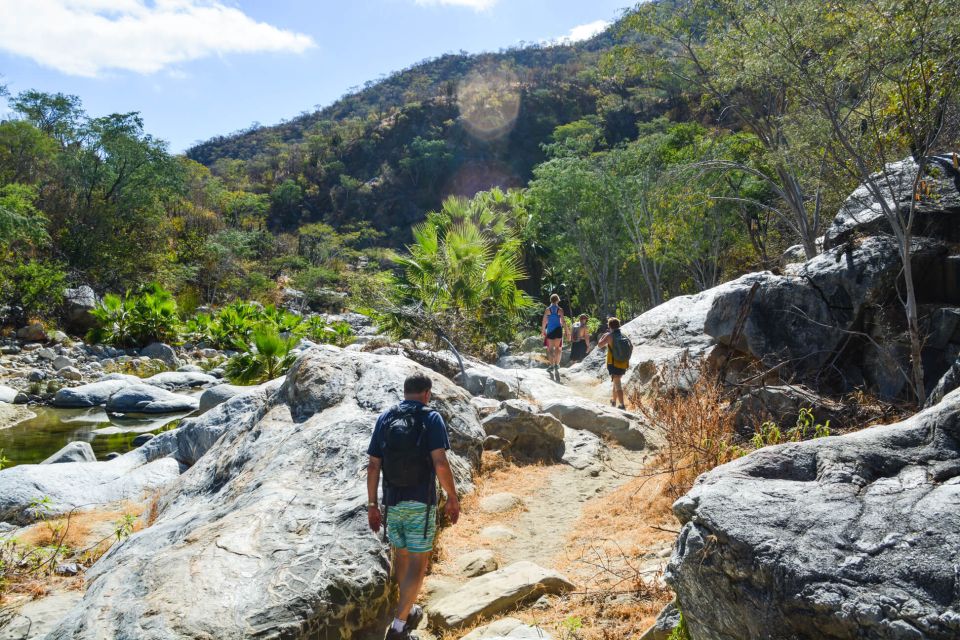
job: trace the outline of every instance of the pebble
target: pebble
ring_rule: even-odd
[[[68,366],[59,370],[58,374],[65,379],[77,381],[82,379],[82,375],[79,370],[72,366]]]

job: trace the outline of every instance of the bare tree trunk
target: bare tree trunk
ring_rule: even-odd
[[[908,235],[906,244],[907,252],[903,257],[903,268],[905,281],[906,295],[905,309],[907,318],[911,352],[911,377],[915,395],[919,406],[923,405],[926,398],[923,369],[921,357],[921,344],[915,288],[913,280],[909,246],[910,236]]]

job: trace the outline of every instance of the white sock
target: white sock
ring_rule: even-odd
[[[399,631],[403,631],[404,627],[405,627],[406,621],[401,620],[395,617],[391,625],[394,630]]]

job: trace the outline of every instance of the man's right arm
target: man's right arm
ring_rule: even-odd
[[[378,532],[382,524],[382,520],[378,504],[378,488],[382,463],[381,458],[370,455],[369,457],[367,473],[367,483],[368,503],[367,501],[368,524],[373,532]]]

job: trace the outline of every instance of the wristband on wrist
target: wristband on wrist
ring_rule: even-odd
[[[370,501],[367,503],[367,507],[370,508],[378,508],[378,503],[374,501]]]

